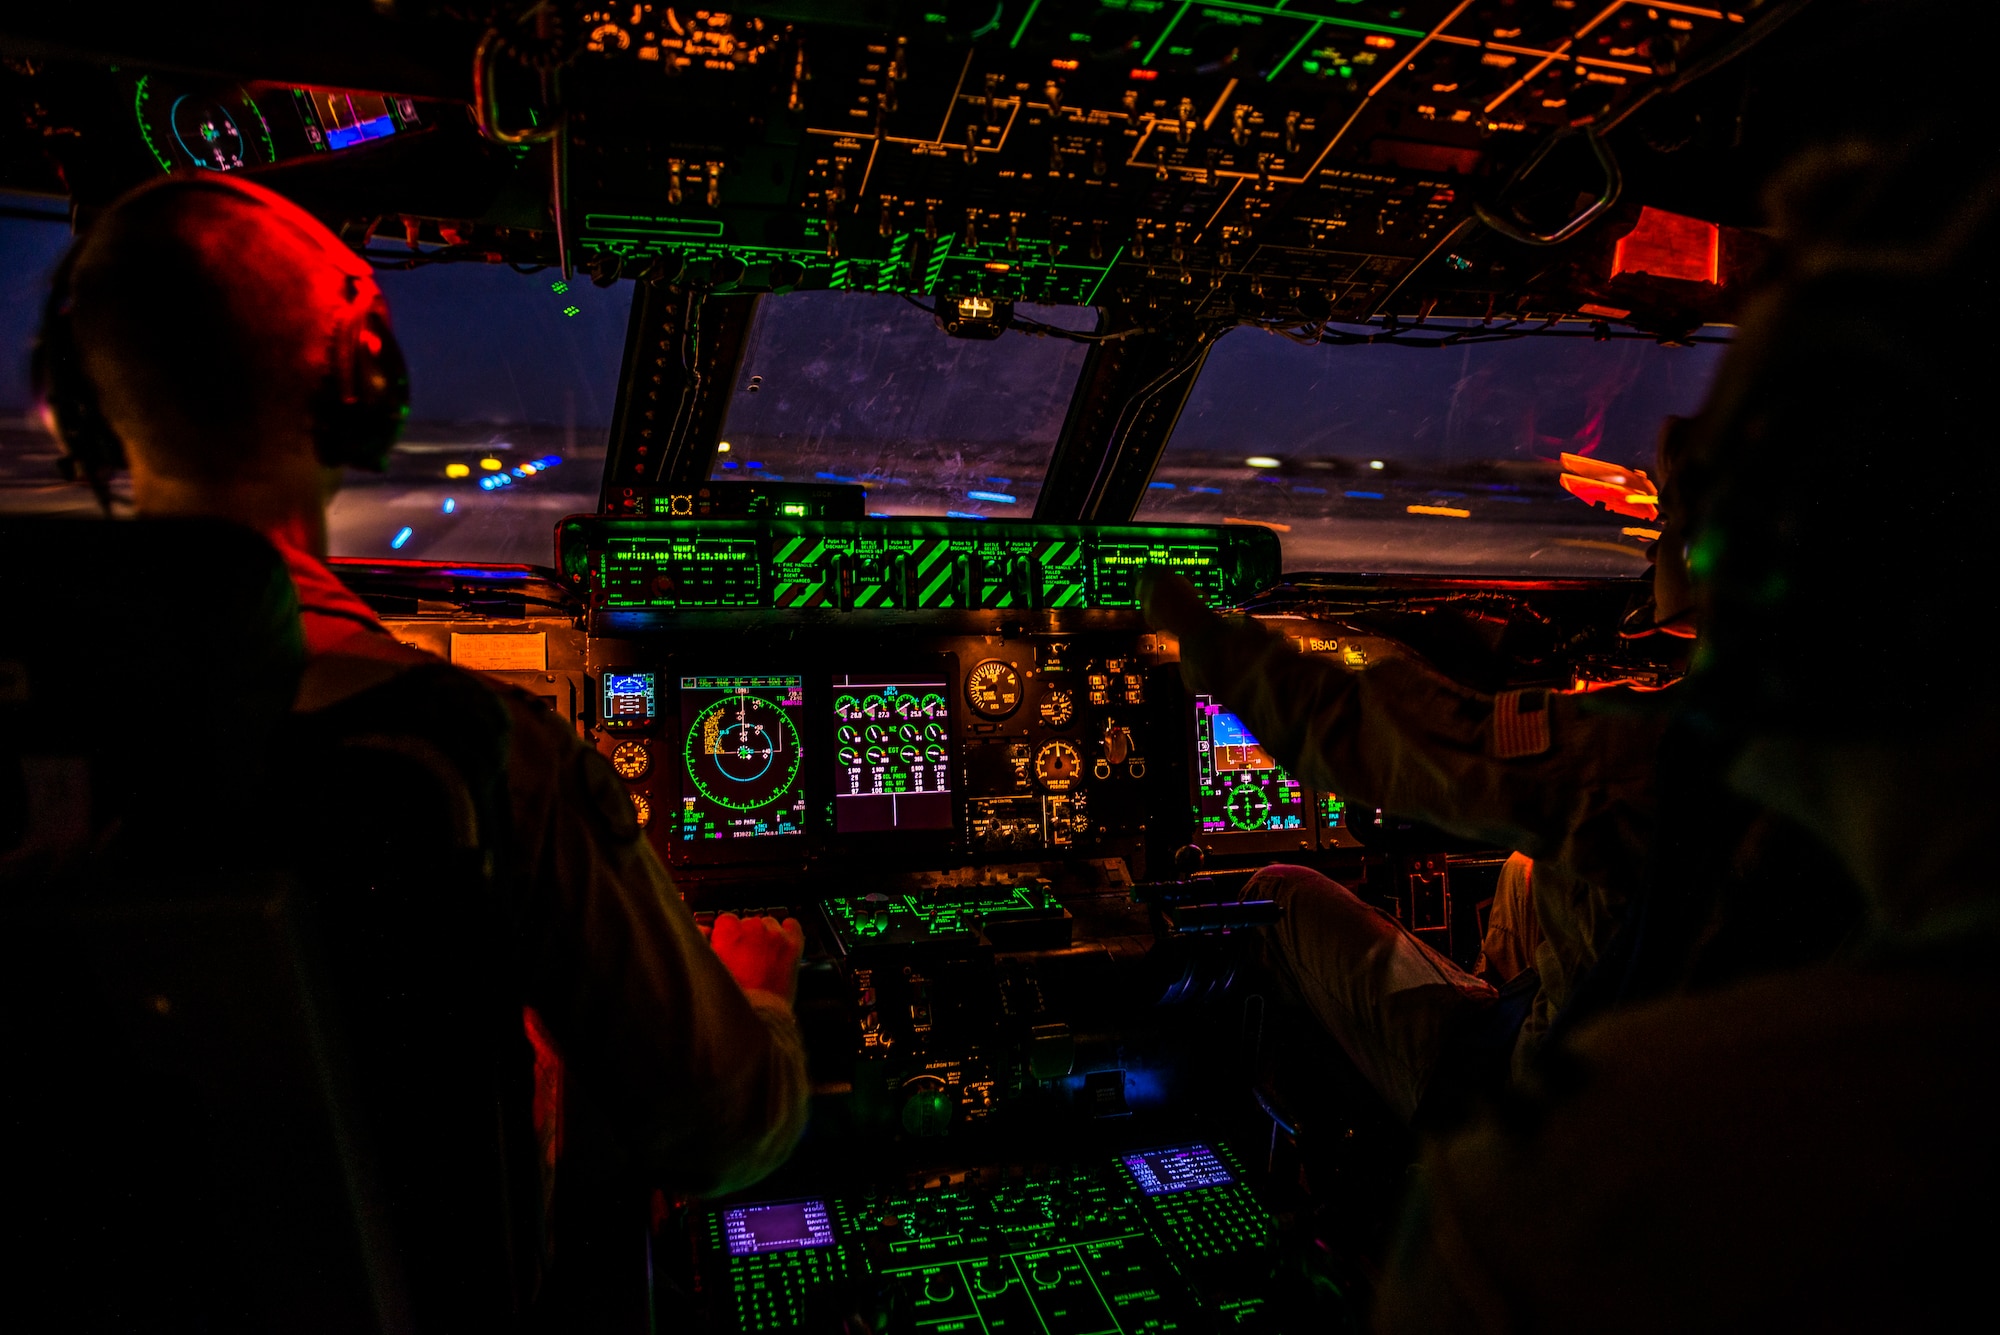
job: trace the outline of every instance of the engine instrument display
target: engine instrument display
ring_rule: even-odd
[[[832,682],[835,750],[833,811],[835,832],[845,834],[905,830],[949,830],[955,825],[950,782],[950,732],[949,683],[941,677],[866,676],[838,675]]]
[[[1223,708],[1207,695],[1198,695],[1194,703],[1195,762],[1194,779],[1199,830],[1202,835],[1242,835],[1298,832],[1301,837],[1310,838],[1312,813],[1302,784],[1275,761],[1236,715]]]
[[[631,726],[649,724],[656,718],[656,674],[649,671],[637,672],[605,672],[602,681],[602,721],[609,726]]]
[[[793,675],[744,675],[736,676],[685,676],[680,681],[683,777],[680,843],[693,844],[749,838],[795,836],[804,833],[806,802],[801,776],[802,749],[800,724],[804,709],[801,677]]]
[[[985,718],[997,720],[1011,716],[1020,705],[1022,698],[1022,678],[1018,668],[1004,660],[990,659],[976,665],[967,675],[965,688],[967,700],[973,710]]]

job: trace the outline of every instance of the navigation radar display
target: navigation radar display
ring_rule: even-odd
[[[840,834],[904,830],[950,830],[954,824],[950,786],[950,732],[949,684],[942,679],[877,675],[835,677],[832,684],[835,746],[834,785],[834,825]]]
[[[1222,708],[1207,695],[1195,699],[1196,764],[1195,769],[1196,799],[1200,831],[1207,836],[1308,830],[1310,815],[1302,785],[1271,757],[1236,715]]]
[[[800,722],[803,711],[802,682],[798,676],[750,675],[682,678],[680,683],[683,777],[680,841],[687,844],[803,834],[806,804],[801,774]]]

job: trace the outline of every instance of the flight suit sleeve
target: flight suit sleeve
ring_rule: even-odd
[[[521,918],[531,1001],[556,1040],[576,1087],[605,1110],[661,1188],[684,1194],[715,1195],[747,1185],[769,1173],[787,1157],[803,1129],[809,1092],[803,1048],[791,1008],[781,997],[741,990],[710,948],[634,820],[631,803],[606,761],[545,711],[514,703],[515,744],[509,765],[515,839],[526,873]]]
[[[1203,629],[1180,640],[1183,675],[1192,690],[1211,694],[1237,713],[1272,755],[1307,782],[1351,801],[1561,865],[1580,878],[1623,895],[1638,887],[1650,838],[1652,775],[1659,724],[1585,708],[1583,696],[1548,695],[1550,744],[1541,754],[1502,759],[1493,738],[1495,698],[1463,688],[1412,659],[1389,657],[1357,672],[1295,650],[1287,640],[1247,617],[1209,618]]]

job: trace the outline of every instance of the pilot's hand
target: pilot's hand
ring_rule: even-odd
[[[1151,628],[1170,632],[1184,639],[1190,638],[1209,628],[1221,619],[1205,603],[1200,594],[1189,581],[1177,573],[1157,568],[1149,568],[1140,575],[1138,591],[1145,620]]]
[[[767,916],[742,919],[728,912],[717,915],[709,933],[710,945],[741,988],[772,993],[791,1005],[795,997],[798,966],[804,946],[804,932],[798,920],[789,917],[782,922]]]

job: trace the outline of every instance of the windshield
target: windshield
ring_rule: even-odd
[[[927,310],[898,295],[826,291],[766,297],[759,304],[723,428],[712,478],[858,483],[868,489],[867,508],[871,514],[1027,518],[1032,511],[1084,361],[1086,347],[1071,341],[1010,331],[993,341],[948,337]],[[1017,315],[1063,328],[1088,331],[1097,319],[1092,308],[1023,305]]]
[[[379,272],[395,330],[410,366],[412,419],[382,476],[351,472],[329,510],[329,552],[335,556],[549,564],[555,524],[562,516],[595,510],[633,288],[627,283],[600,290],[581,276],[565,284],[553,269],[526,276],[503,266],[460,263]]]
[[[1591,508],[1561,485],[1563,452],[1656,474],[1654,455],[1663,418],[1698,410],[1723,351],[1718,341],[1671,348],[1648,340],[1545,336],[1435,348],[1384,345],[1310,346],[1242,327],[1224,336],[1210,354],[1139,508],[1139,518],[1186,522],[1264,522],[1280,531],[1287,571],[1454,573],[1493,576],[1628,576],[1644,572],[1652,520]]]

